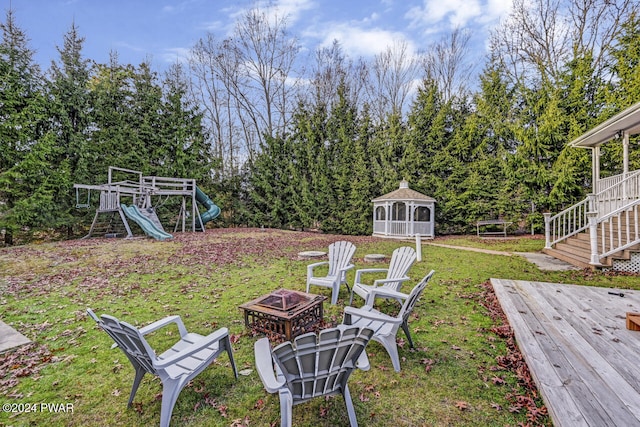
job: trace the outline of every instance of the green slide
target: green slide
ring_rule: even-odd
[[[221,214],[221,210],[200,188],[196,187],[196,200],[205,207],[207,211],[201,214],[200,217],[203,225],[208,222],[216,218]]]
[[[173,237],[172,235],[160,229],[149,219],[142,214],[136,206],[128,206],[124,204],[121,204],[121,207],[126,216],[136,222],[147,235],[154,238],[158,240],[163,240],[168,239]]]

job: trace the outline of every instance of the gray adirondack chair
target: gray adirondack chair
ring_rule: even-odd
[[[400,371],[400,364],[397,347],[396,338],[398,329],[402,328],[409,342],[411,348],[414,348],[410,333],[408,326],[408,319],[414,308],[417,301],[434,273],[433,269],[429,274],[422,279],[412,290],[409,294],[405,294],[388,290],[384,293],[399,299],[404,300],[403,304],[397,316],[391,316],[380,312],[369,305],[358,308],[346,306],[344,312],[343,324],[348,325],[370,328],[374,330],[373,340],[377,341],[383,345],[390,357],[394,368],[396,372]]]
[[[350,298],[349,305],[351,305],[353,300],[353,295],[356,294],[365,299],[365,304],[373,306],[375,302],[369,298],[373,295],[372,291],[376,289],[375,297],[386,298],[396,298],[392,295],[385,295],[384,290],[400,291],[402,283],[410,279],[406,274],[415,261],[417,256],[415,251],[412,247],[406,246],[395,249],[392,254],[389,266],[388,268],[373,268],[356,270],[355,279]],[[362,275],[369,273],[382,273],[387,272],[386,278],[375,280],[372,285],[363,284]]]
[[[351,261],[356,249],[353,243],[346,241],[338,241],[329,245],[328,261],[314,263],[307,266],[307,277],[306,292],[309,293],[310,285],[314,285],[332,288],[331,304],[336,304],[338,297],[341,284],[345,284],[350,292],[350,288],[346,280],[346,272],[354,267]],[[314,276],[314,269],[323,265],[329,265],[329,270],[326,276]]]
[[[140,329],[109,315],[102,315],[99,319],[92,310],[88,309],[88,313],[98,324],[115,342],[114,347],[119,347],[125,354],[135,369],[135,377],[128,403],[130,407],[142,379],[147,372],[160,377],[163,387],[160,423],[161,427],[169,426],[172,410],[181,391],[188,382],[209,366],[218,355],[224,351],[228,354],[235,377],[238,377],[227,328],[221,328],[206,336],[195,333],[188,333],[179,316],[169,316]],[[159,355],[150,347],[144,336],[149,333],[173,323],[177,325],[181,339],[168,350]]]
[[[292,423],[292,407],[316,397],[343,394],[351,427],[358,426],[347,382],[355,368],[369,370],[369,362],[364,349],[374,333],[372,329],[340,325],[338,327],[322,330],[317,337],[313,332],[299,336],[292,342],[288,341],[279,345],[271,350],[268,338],[262,338],[255,343],[254,347],[257,371],[268,393],[280,393],[281,427],[290,427]]]

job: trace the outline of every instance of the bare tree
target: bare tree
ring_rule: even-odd
[[[573,29],[574,51],[574,57],[588,51],[593,54],[594,67],[599,73],[605,67],[605,63],[616,38],[619,34],[623,23],[632,13],[640,11],[640,5],[637,1],[629,0],[573,0],[569,11]]]
[[[233,48],[230,52],[236,55],[234,63],[240,66],[225,71],[231,73],[229,81],[231,85],[230,90],[237,102],[239,107],[244,109],[249,122],[254,128],[251,133],[255,132],[256,136],[262,133],[272,136],[282,134],[290,119],[291,110],[290,103],[295,90],[295,80],[290,78],[299,48],[297,41],[286,32],[286,18],[258,9],[252,9],[247,11],[243,18],[236,26],[235,38],[231,40]]]
[[[220,41],[209,35],[197,43],[192,50],[190,60],[194,81],[194,93],[205,109],[215,152],[223,162],[222,170],[225,175],[234,175],[245,160],[250,160],[257,151],[265,135],[274,136],[283,134],[290,119],[296,86],[296,79],[292,78],[293,68],[299,48],[296,39],[289,36],[286,31],[286,19],[270,13],[271,10],[249,9],[236,25],[232,37]]]
[[[468,53],[468,46],[470,38],[469,32],[461,29],[455,29],[452,33],[444,37],[438,42],[432,45],[429,50],[425,55],[424,64],[425,71],[427,78],[435,82],[442,93],[444,99],[450,100],[454,95],[465,96],[468,90],[467,83],[471,76],[474,70],[474,65],[466,60]]]
[[[593,55],[595,73],[601,73],[612,45],[620,30],[620,23],[639,5],[633,0],[514,0],[512,12],[506,21],[491,34],[491,45],[493,53],[503,61],[508,75],[516,82],[526,82],[532,79],[545,79],[556,83],[564,66],[573,58],[589,53]]]
[[[314,55],[310,62],[309,83],[300,94],[304,102],[314,105],[321,103],[329,109],[331,105],[337,98],[338,88],[342,85],[347,91],[346,95],[354,105],[359,105],[361,101],[368,68],[367,64],[361,59],[355,62],[346,56],[338,40],[334,40],[330,47],[321,47],[314,51]]]
[[[222,80],[227,76],[221,69],[230,65],[219,63],[230,58],[224,51],[224,45],[218,42],[210,33],[205,39],[201,39],[191,50],[190,63],[192,78],[192,94],[204,110],[204,120],[208,127],[214,155],[221,161],[219,172],[221,176],[230,176],[235,174],[239,167],[238,151],[241,151],[238,143],[241,139],[238,133],[238,123],[235,116],[233,98],[227,89],[229,85]],[[248,147],[243,147],[248,151]]]
[[[404,112],[409,96],[416,86],[416,81],[419,71],[420,60],[418,56],[409,51],[408,43],[403,40],[397,40],[374,58],[367,87],[369,102],[376,117],[381,121],[389,114],[395,114],[400,115]]]

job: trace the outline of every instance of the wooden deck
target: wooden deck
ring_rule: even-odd
[[[640,291],[622,290],[624,297],[608,294],[619,290],[605,288],[499,279],[491,279],[496,294],[514,332],[519,347],[537,384],[555,426],[640,426],[640,331],[626,330],[626,312],[640,312]]]

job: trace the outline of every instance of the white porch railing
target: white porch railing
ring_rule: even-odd
[[[626,174],[627,178],[612,180],[615,183],[596,194],[595,203],[595,209],[598,213],[598,217],[602,218],[612,212],[617,211],[626,206],[631,202],[640,198],[640,170]],[[621,175],[611,178],[621,177]]]
[[[638,228],[638,212],[640,204],[640,170],[626,174],[608,178],[606,182],[612,184],[596,194],[591,194],[584,200],[554,216],[545,213],[545,247],[550,248],[555,244],[565,239],[588,229],[590,230],[591,251],[591,264],[598,265],[600,259],[639,243]]]
[[[373,232],[376,234],[380,234],[394,236],[412,236],[419,234],[422,236],[433,236],[433,225],[431,222],[423,221],[417,221],[412,223],[405,221],[394,221],[374,220],[373,225]]]
[[[638,173],[640,171],[633,171],[605,178],[598,180],[595,186],[596,194],[597,194],[607,189],[615,186],[627,177],[631,176]]]

